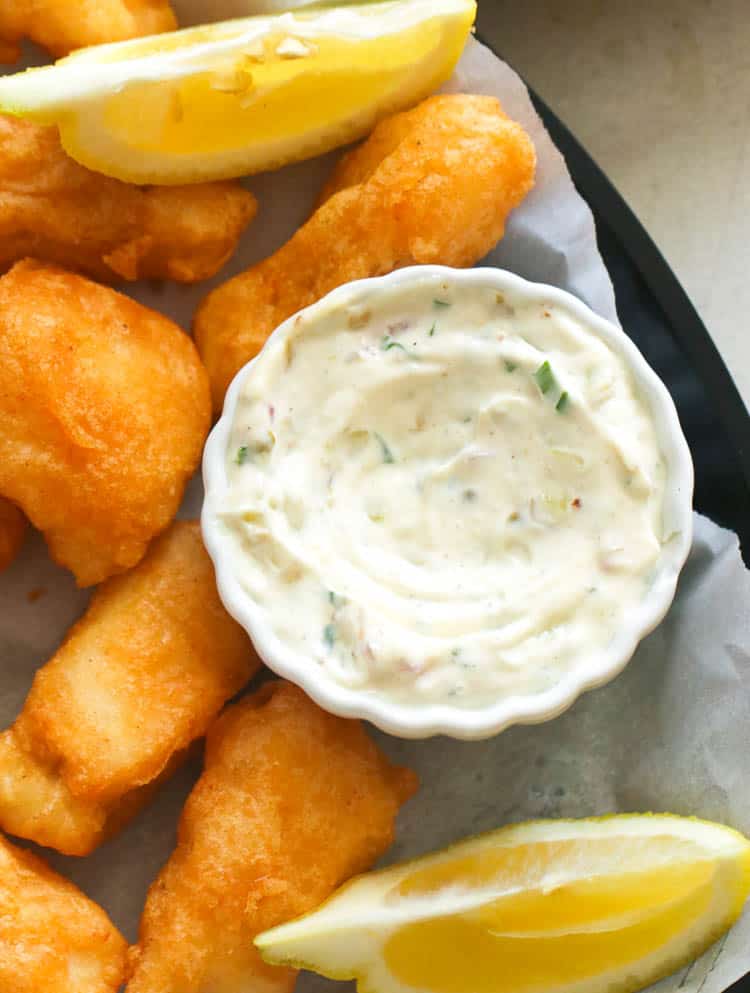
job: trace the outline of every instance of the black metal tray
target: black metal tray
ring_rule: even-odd
[[[750,416],[707,330],[682,287],[638,219],[595,162],[551,110],[532,91],[532,98],[554,141],[565,158],[576,187],[593,210],[601,252],[614,284],[619,315],[623,326],[668,387],[674,399],[693,456],[696,477],[695,508],[738,533],[745,562],[750,566]],[[750,973],[727,989],[726,993],[750,993]]]

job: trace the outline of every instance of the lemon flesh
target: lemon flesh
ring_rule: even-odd
[[[391,0],[383,2],[247,18],[82,50],[53,65],[0,79],[0,110],[58,126],[66,152],[83,165],[119,179],[140,183],[181,183],[233,177],[274,168],[318,154],[363,136],[380,117],[418,102],[451,75],[475,19],[476,0]]]
[[[535,822],[510,827],[461,843],[435,855],[357,878],[311,914],[260,935],[255,942],[266,961],[309,969],[335,979],[358,979],[360,990],[375,993],[593,993],[640,990],[699,955],[735,922],[750,891],[750,841],[721,825],[667,815],[628,815],[592,820]]]

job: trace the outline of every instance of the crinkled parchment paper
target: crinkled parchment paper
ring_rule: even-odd
[[[533,817],[577,817],[615,811],[668,811],[724,821],[750,834],[750,619],[750,576],[741,563],[736,536],[696,516],[695,543],[673,607],[663,624],[644,642],[625,672],[610,685],[584,695],[567,714],[542,726],[514,728],[487,742],[461,743],[444,738],[412,743],[377,735],[391,756],[416,767],[422,779],[422,790],[403,812],[396,844],[389,857],[412,856],[481,830]],[[505,239],[487,261],[574,292],[605,317],[616,319],[613,290],[599,254],[591,214],[574,189],[562,159],[547,136],[517,75],[479,44],[471,42],[448,89],[497,94],[509,114],[523,122],[534,138],[540,160],[537,188],[512,218]],[[37,666],[45,661],[70,623],[83,609],[88,596],[76,590],[70,577],[50,564],[38,535],[28,542],[19,561],[0,580],[0,721],[9,723],[21,705]],[[83,861],[52,855],[52,861],[104,906],[131,939],[135,938],[138,919],[148,885],[172,848],[178,812],[199,768],[195,764],[181,771],[160,793],[157,799],[122,835]],[[332,161],[331,156],[251,180],[262,210],[222,279],[271,252],[304,220]],[[686,971],[661,983],[660,992],[718,993],[750,967],[750,913],[727,938]],[[132,294],[188,326],[196,304],[209,287],[135,287]],[[202,496],[198,480],[192,485],[182,514],[197,514]],[[303,975],[299,991],[334,987],[331,983]],[[32,602],[28,595],[33,589],[46,591]]]

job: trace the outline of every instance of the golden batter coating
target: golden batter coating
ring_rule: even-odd
[[[74,573],[80,586],[92,585],[137,564],[151,539],[169,525],[180,503],[186,483],[198,465],[211,418],[207,376],[191,340],[169,319],[114,291],[57,268],[25,260],[0,279],[0,494],[15,502],[44,535],[53,558]]]
[[[460,94],[431,97],[413,109],[382,121],[363,145],[344,156],[324,191],[319,208],[282,248],[268,258],[211,292],[202,304],[195,318],[195,339],[210,376],[214,409],[220,411],[227,385],[243,365],[256,355],[269,335],[283,320],[347,281],[384,274],[412,264],[440,264],[466,268],[481,259],[503,235],[507,216],[523,199],[534,184],[535,150],[523,127],[507,118],[495,98]]]
[[[38,671],[21,714],[13,727],[0,734],[0,826],[9,832],[74,855],[87,854],[141,808],[159,782],[175,769],[193,741],[203,735],[224,704],[250,680],[261,664],[245,632],[229,617],[218,598],[212,564],[203,546],[197,522],[176,522],[151,548],[139,567],[98,587],[84,616],[75,624],[54,656]]]
[[[127,948],[125,940],[101,908],[90,900],[74,885],[56,873],[40,858],[11,844],[0,835],[0,990],[15,993],[117,993],[124,979]]]
[[[27,38],[43,47],[56,58],[78,48],[174,30],[177,25],[169,0],[4,0],[0,6],[0,62],[12,62],[18,57],[20,40]]]
[[[23,514],[14,504],[0,497],[0,572],[9,566],[20,550],[26,533],[27,523]]]
[[[370,867],[392,842],[398,808],[416,789],[416,776],[409,770],[392,766],[367,735],[361,723],[326,714],[293,685],[276,681],[229,709],[209,731],[204,772],[189,798],[181,818],[176,849],[149,892],[141,924],[139,945],[133,949],[133,974],[126,993],[235,993],[246,989],[258,993],[289,993],[295,984],[295,970],[268,966],[260,958],[251,939],[262,931],[314,908],[349,877]]]
[[[234,252],[241,235],[256,213],[257,201],[236,182],[217,182],[173,187],[157,186],[141,187],[109,178],[79,165],[62,150],[57,129],[6,115],[0,115],[0,271],[28,256],[65,266],[106,282],[152,278],[191,283],[212,277]]]

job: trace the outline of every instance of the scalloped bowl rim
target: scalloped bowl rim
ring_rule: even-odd
[[[628,336],[619,327],[602,318],[568,292],[546,284],[530,282],[504,269],[485,267],[460,270],[439,266],[412,266],[381,276],[345,283],[302,311],[311,315],[321,308],[350,303],[362,291],[434,280],[487,287],[522,297],[526,302],[540,301],[562,308],[605,341],[625,361],[652,413],[660,446],[668,467],[664,499],[665,530],[672,537],[662,546],[656,579],[644,599],[626,611],[613,639],[586,664],[569,671],[555,685],[536,695],[503,697],[482,708],[468,709],[441,704],[397,703],[367,691],[346,688],[280,642],[247,591],[241,587],[232,567],[231,537],[218,524],[214,506],[218,495],[227,488],[226,457],[229,435],[241,389],[256,359],[251,360],[237,373],[226,394],[223,411],[207,441],[203,458],[204,500],[201,519],[204,542],[214,564],[220,597],[230,615],[246,630],[261,658],[272,671],[300,686],[320,707],[341,717],[366,719],[392,735],[407,738],[424,738],[439,734],[469,740],[491,737],[512,725],[542,723],[566,711],[582,693],[610,681],[625,668],[641,640],[661,622],[674,598],[678,577],[690,550],[692,539],[693,464],[672,398],[667,389]],[[264,350],[292,332],[296,314],[279,325],[266,342]]]

